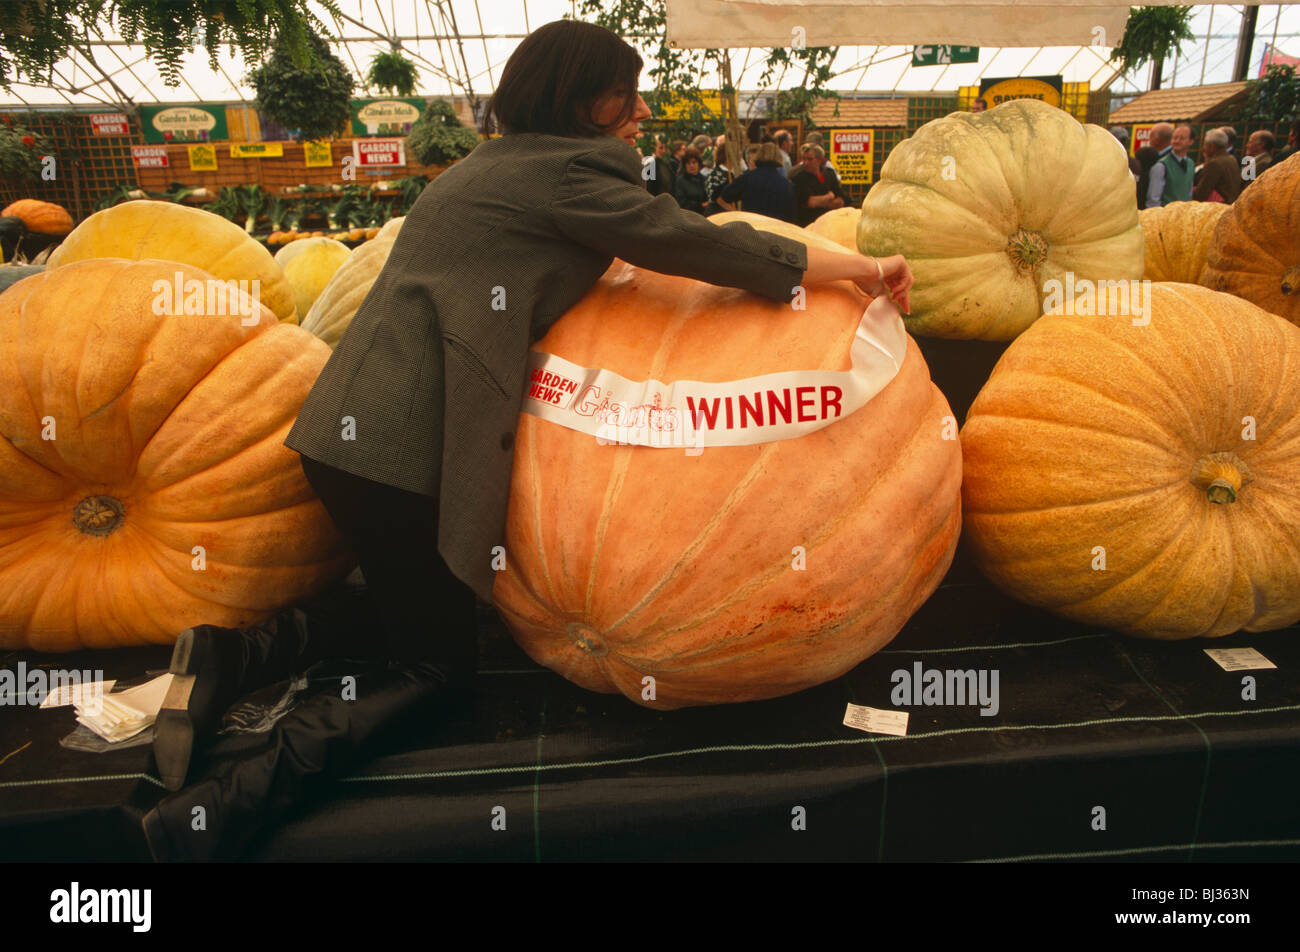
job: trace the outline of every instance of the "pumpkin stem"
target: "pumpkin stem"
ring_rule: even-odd
[[[608,647],[603,638],[592,628],[579,622],[571,622],[566,627],[566,634],[571,638],[578,649],[596,657],[602,657],[608,654]]]
[[[1245,485],[1253,481],[1254,477],[1249,468],[1238,456],[1230,452],[1215,452],[1201,458],[1196,464],[1191,475],[1191,481],[1207,493],[1209,500],[1217,504],[1225,504],[1235,502],[1239,491]]]
[[[98,536],[105,536],[111,533],[124,521],[124,508],[120,500],[110,496],[98,495],[85,497],[76,504],[73,511],[73,522],[82,533]]]
[[[1290,295],[1300,289],[1300,266],[1292,266],[1283,273],[1281,281],[1281,291],[1283,295]]]
[[[1040,265],[1047,255],[1049,247],[1042,233],[1021,229],[1008,240],[1006,251],[1016,265],[1018,272],[1023,275],[1032,275],[1036,273]]]

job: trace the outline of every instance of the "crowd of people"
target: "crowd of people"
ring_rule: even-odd
[[[835,167],[828,161],[820,133],[813,131],[797,149],[790,131],[779,129],[773,134],[763,133],[738,156],[732,156],[724,136],[697,135],[693,140],[667,142],[657,135],[653,155],[644,158],[646,187],[652,194],[671,194],[682,208],[707,216],[742,208],[804,227],[831,209],[843,207],[847,200]],[[1271,166],[1293,155],[1300,141],[1300,123],[1295,122],[1282,149],[1272,131],[1252,131],[1239,155],[1236,129],[1228,125],[1205,132],[1197,165],[1194,130],[1187,124],[1159,123],[1151,129],[1149,142],[1128,159],[1139,208],[1159,207],[1178,201],[1234,202],[1245,188]],[[1130,131],[1118,125],[1109,131],[1128,149]],[[986,101],[977,98],[970,111],[984,112]]]
[[[1231,126],[1209,129],[1203,136],[1200,164],[1196,164],[1195,137],[1192,128],[1187,124],[1158,123],[1151,130],[1148,144],[1138,149],[1129,162],[1139,208],[1159,207],[1180,201],[1234,202],[1249,185],[1271,166],[1283,161],[1296,151],[1300,136],[1300,120],[1292,125],[1285,147],[1278,149],[1276,136],[1268,130],[1256,130],[1248,136],[1241,154],[1236,151],[1237,131]],[[1129,130],[1116,126],[1110,132],[1127,148],[1129,141]]]
[[[741,206],[745,211],[761,214],[804,227],[826,212],[841,207],[848,201],[835,168],[827,159],[820,132],[812,132],[798,148],[790,131],[779,129],[773,134],[763,132],[737,156],[724,136],[698,135],[689,142],[655,139],[654,154],[644,158],[644,181],[651,194],[670,194],[683,209],[709,216]]]

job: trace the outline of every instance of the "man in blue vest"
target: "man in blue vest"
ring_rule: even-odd
[[[1162,151],[1159,159],[1151,168],[1147,196],[1146,207],[1160,207],[1176,201],[1191,201],[1196,168],[1188,153],[1192,144],[1192,131],[1188,125],[1180,125],[1174,131],[1170,146]]]

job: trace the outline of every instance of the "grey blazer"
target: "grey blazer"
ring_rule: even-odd
[[[453,572],[486,601],[492,601],[492,547],[503,544],[513,455],[513,437],[521,407],[528,347],[587,292],[616,257],[648,269],[751,291],[788,302],[807,267],[805,245],[737,222],[720,227],[678,206],[671,195],[651,197],[642,184],[640,155],[625,142],[610,136],[589,140],[520,132],[484,142],[427,186],[406,217],[386,264],[306,399],[284,445],[328,466],[439,500],[438,550]]]

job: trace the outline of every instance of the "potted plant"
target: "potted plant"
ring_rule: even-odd
[[[417,72],[416,65],[401,54],[400,47],[395,46],[391,51],[378,53],[371,60],[369,69],[366,76],[366,87],[398,96],[411,96],[415,91]]]
[[[329,49],[324,40],[311,31],[306,37],[315,58],[304,66],[296,63],[287,42],[282,38],[278,39],[271,57],[246,78],[256,91],[256,108],[285,129],[295,130],[294,137],[298,142],[331,139],[350,119],[349,103],[355,84],[347,68]]]

